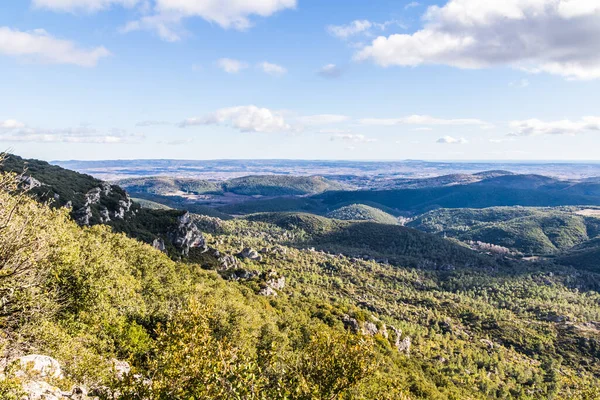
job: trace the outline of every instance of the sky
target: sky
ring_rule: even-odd
[[[600,2],[596,0],[473,0],[412,1],[404,0],[1,0],[0,5],[0,151],[8,150],[24,157],[48,160],[149,159],[162,158],[185,159],[519,160],[600,160]]]

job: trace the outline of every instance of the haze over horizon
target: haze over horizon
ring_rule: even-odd
[[[596,0],[522,0],[481,2],[477,0],[399,1],[345,1],[343,5],[315,0],[223,0],[224,8],[202,0],[7,0],[0,5],[0,71],[4,96],[0,97],[0,146],[23,156],[45,160],[178,159],[449,160],[527,160],[582,161],[599,160],[600,132],[600,41],[592,39],[600,36],[600,7]]]

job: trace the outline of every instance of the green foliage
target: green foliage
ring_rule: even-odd
[[[597,395],[600,350],[600,275],[551,264],[529,264],[480,256],[456,243],[400,226],[361,222],[338,221],[312,215],[264,214],[225,222],[197,216],[196,222],[206,230],[207,243],[224,255],[233,255],[248,247],[264,249],[262,261],[240,260],[237,269],[262,276],[272,270],[287,281],[276,297],[259,296],[256,279],[236,279],[230,274],[203,270],[202,265],[173,261],[156,249],[103,226],[82,228],[69,220],[66,210],[50,208],[14,191],[14,176],[4,175],[0,193],[0,255],[4,272],[21,268],[24,274],[1,276],[2,297],[12,304],[0,324],[5,355],[38,352],[58,358],[69,381],[108,388],[108,392],[129,399],[227,398],[254,399],[533,399],[561,398],[590,399]],[[144,209],[142,226],[119,229],[161,228],[178,215],[176,211],[159,214]],[[114,379],[111,359],[130,360],[134,371],[122,381]],[[394,265],[310,250],[313,246],[330,252],[395,258]],[[343,322],[355,317],[361,331],[368,323],[378,327],[374,337],[352,332]],[[18,384],[5,378],[0,379],[0,397],[12,395]]]
[[[330,400],[344,398],[343,394],[349,391],[368,377],[378,368],[374,361],[373,343],[363,338],[352,335],[334,335],[320,333],[313,337],[292,366],[289,375],[287,386],[292,388],[290,398],[311,400],[315,399]]]
[[[327,217],[341,220],[368,221],[386,224],[398,224],[398,219],[391,215],[376,208],[361,204],[355,204],[343,207],[342,207],[327,214]]]
[[[179,194],[193,194],[197,195],[206,194],[222,194],[222,189],[220,183],[203,180],[186,178],[154,177],[148,177],[144,178],[135,178],[119,180],[116,183],[131,193],[142,193],[146,194],[171,196]]]
[[[566,207],[556,208],[500,207],[481,209],[442,209],[429,212],[418,217],[406,225],[426,232],[449,236],[464,241],[479,241],[505,247],[527,255],[548,255],[569,249],[586,241],[593,238],[597,235],[597,218],[588,218],[575,214],[576,209]]]
[[[294,213],[264,213],[251,215],[245,218],[250,221],[269,223],[294,232],[292,240],[288,240],[286,244],[304,247],[312,247],[332,253],[341,253],[349,256],[362,257],[366,255],[370,258],[381,259],[386,259],[392,264],[418,267],[435,268],[455,268],[460,265],[479,266],[495,266],[497,262],[489,258],[478,254],[461,245],[408,228],[397,225],[381,224],[370,222],[358,222],[334,220],[310,214]]]
[[[194,300],[163,328],[159,327],[152,357],[143,371],[153,378],[150,382],[142,380],[133,373],[123,382],[117,384],[118,398],[179,399],[200,398],[207,399],[338,399],[372,375],[376,367],[372,345],[368,340],[353,335],[337,333],[317,333],[296,353],[280,348],[275,352],[272,343],[264,346],[266,326],[258,330],[254,329],[261,321],[248,324],[247,317],[252,318],[253,311],[248,307],[237,306],[235,311],[229,308],[231,304],[218,308],[214,305]]]
[[[323,193],[312,198],[321,201],[324,207],[334,207],[353,203],[376,204],[394,209],[401,213],[419,214],[439,208],[483,208],[501,206],[533,206],[537,207],[575,205],[600,205],[600,196],[595,195],[582,194],[574,189],[554,190],[539,188],[530,188],[508,189],[500,186],[472,184],[464,185],[418,189],[389,190],[381,191],[344,191]]]
[[[304,212],[316,214],[322,214],[327,212],[319,200],[303,197],[299,198],[281,197],[281,198],[247,201],[242,203],[223,206],[218,208],[218,211],[232,215],[242,215],[258,213],[277,212]]]
[[[241,195],[252,196],[278,196],[303,195],[321,193],[330,190],[340,190],[345,187],[341,184],[316,176],[309,177],[278,175],[267,175],[263,176],[251,176],[232,179],[225,182],[224,187],[226,191]]]
[[[152,205],[152,207],[145,207],[158,210],[162,208],[173,209],[186,210],[192,213],[214,217],[226,220],[233,218],[229,215],[220,211],[215,208],[191,201],[184,197],[177,196],[157,195],[142,193],[135,193],[136,200],[141,200],[140,204]],[[163,207],[156,206],[158,204]]]
[[[51,201],[55,204],[61,206],[71,201],[74,208],[78,208],[82,207],[85,201],[84,194],[94,188],[102,185],[102,181],[96,179],[91,176],[63,169],[63,168],[49,164],[47,162],[35,160],[27,160],[15,155],[10,154],[5,156],[0,166],[0,171],[11,172],[18,174],[25,174],[34,178],[41,182],[44,186],[31,189],[31,193],[39,196],[42,200]],[[59,196],[58,203],[55,199],[55,194]]]
[[[171,209],[171,208],[163,204],[162,204],[148,200],[143,199],[139,198],[132,198],[132,200],[139,204],[143,208],[151,209],[166,210]]]

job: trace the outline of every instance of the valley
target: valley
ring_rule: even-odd
[[[235,373],[235,380],[248,379],[251,384],[238,392],[242,398],[279,398],[278,384],[301,393],[312,386],[325,390],[314,371],[326,365],[296,365],[296,356],[322,360],[334,356],[327,351],[343,351],[356,336],[365,338],[351,361],[359,380],[344,385],[344,392],[352,398],[379,399],[546,398],[553,394],[582,400],[595,397],[600,341],[598,298],[600,287],[600,223],[595,206],[600,204],[600,193],[592,183],[501,172],[479,174],[473,179],[430,178],[400,189],[366,190],[318,177],[252,176],[223,181],[160,177],[132,178],[111,184],[49,164],[8,155],[2,163],[5,179],[17,172],[20,187],[42,204],[26,203],[28,211],[17,206],[17,215],[25,217],[31,212],[43,229],[64,232],[42,240],[40,228],[30,227],[41,252],[31,268],[47,258],[59,261],[57,272],[40,278],[57,286],[62,298],[75,301],[72,306],[58,305],[61,313],[31,319],[4,326],[13,334],[26,335],[31,346],[41,346],[44,335],[59,335],[45,351],[60,360],[71,379],[87,384],[100,398],[141,391],[138,382],[127,380],[110,383],[110,357],[124,358],[137,374],[152,374],[152,390],[159,395],[185,374],[196,380],[199,376],[172,363],[188,351],[170,340],[191,334],[187,325],[209,312],[204,335],[217,346],[227,345],[260,368],[247,377]],[[211,347],[201,347],[194,366],[218,377],[227,370],[209,364]],[[67,322],[74,317],[92,332],[107,323],[116,327],[109,335],[84,334]],[[70,343],[78,343],[77,352],[105,369],[70,363]],[[220,397],[203,383],[189,387],[182,383],[183,392]],[[168,329],[184,329],[153,338],[163,319],[171,321]],[[145,356],[169,345],[169,352],[155,363]],[[282,356],[261,355],[266,342]],[[238,196],[238,200],[225,204],[206,196],[223,197]],[[305,378],[298,388],[286,368]],[[320,348],[318,340],[335,340],[335,347]],[[86,275],[79,275],[83,260],[98,260],[86,265]],[[10,192],[2,192],[8,202],[18,201]],[[32,306],[15,299],[23,311]],[[65,243],[76,245],[68,256]],[[168,373],[170,367],[178,371],[175,379]],[[252,386],[260,390],[253,394],[245,391]],[[100,239],[102,247],[88,247]],[[51,305],[56,300],[43,295]]]

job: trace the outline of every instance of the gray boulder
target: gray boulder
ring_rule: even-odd
[[[243,252],[238,253],[238,257],[242,258],[243,259],[247,259],[260,262],[261,260],[262,262],[262,256],[255,250],[251,248],[245,248],[241,251]]]
[[[174,246],[180,250],[182,255],[187,256],[191,248],[203,248],[206,252],[206,243],[205,238],[193,222],[192,222],[190,214],[186,212],[186,213],[179,217],[177,227],[168,234],[169,239]]]
[[[34,376],[41,378],[52,378],[59,379],[63,378],[63,374],[59,362],[53,358],[48,356],[33,354],[34,355],[29,355],[18,358],[15,362],[19,367],[15,374],[16,377]]]
[[[342,321],[345,327],[354,333],[358,333],[361,329],[359,322],[354,318],[350,317],[350,316],[346,314],[342,316]]]

